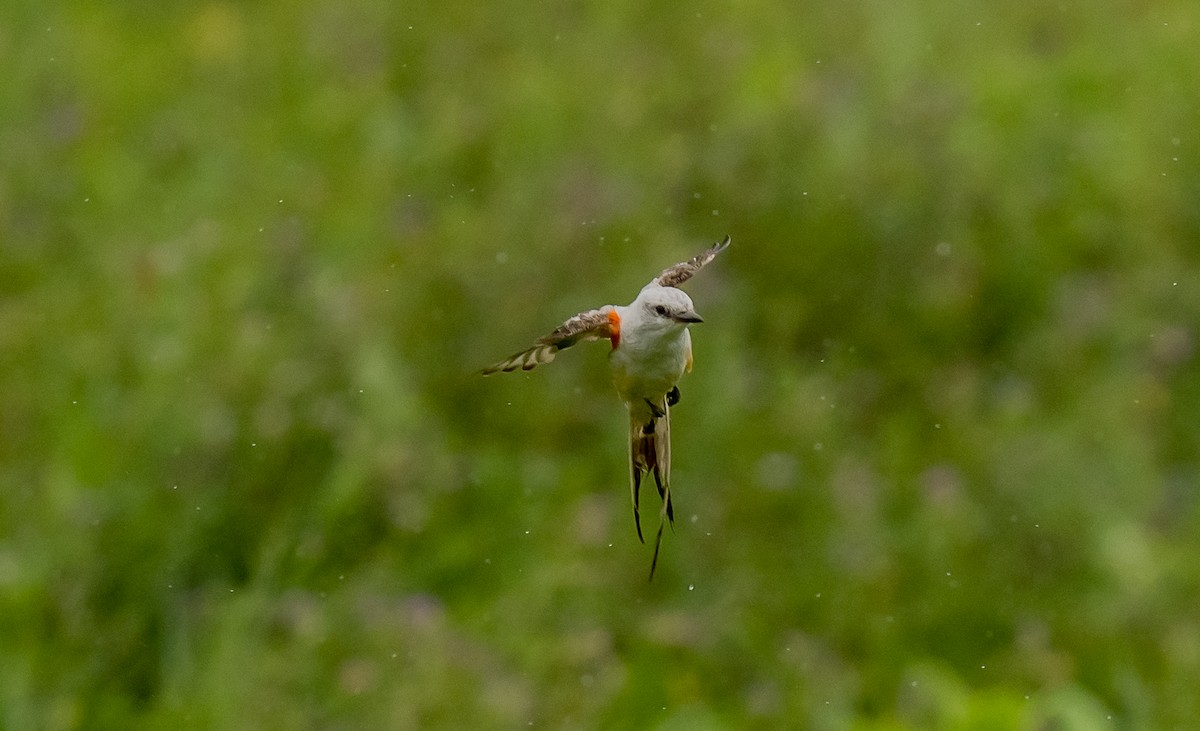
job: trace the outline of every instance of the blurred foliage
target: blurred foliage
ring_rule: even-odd
[[[0,728],[163,728],[1158,729],[1200,725],[1200,498],[1200,360],[1200,171],[1197,144],[1200,10],[1194,2],[722,3],[570,2],[16,3],[0,16],[0,611]],[[582,348],[529,375],[482,379],[472,374],[583,308],[629,300],[651,275],[730,232],[735,245],[688,287],[706,321],[695,329],[697,360],[676,410],[674,480],[680,517],[651,586],[628,512],[623,415],[608,383],[602,347]]]

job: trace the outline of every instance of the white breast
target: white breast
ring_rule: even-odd
[[[645,398],[655,402],[674,387],[685,370],[690,346],[690,335],[686,327],[671,328],[666,330],[639,327],[640,323],[635,322],[628,325],[623,320],[620,342],[610,355],[610,365],[615,385],[622,399],[627,403],[639,403]]]

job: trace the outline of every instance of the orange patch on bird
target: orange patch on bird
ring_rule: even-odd
[[[620,339],[620,330],[621,328],[620,317],[616,310],[610,310],[607,315],[609,324],[610,333],[609,337],[613,350],[618,347]]]

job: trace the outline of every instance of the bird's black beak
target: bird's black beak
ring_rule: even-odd
[[[672,317],[677,321],[683,323],[700,323],[704,321],[694,310],[689,310]]]

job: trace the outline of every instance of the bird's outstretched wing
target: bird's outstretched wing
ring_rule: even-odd
[[[486,376],[501,371],[510,372],[519,368],[528,371],[539,365],[553,361],[556,353],[579,342],[607,338],[611,340],[615,347],[620,331],[620,320],[614,307],[610,305],[604,307],[580,313],[570,318],[548,335],[539,339],[533,346],[506,359],[482,369],[481,373]]]
[[[710,262],[722,251],[730,245],[731,237],[727,235],[723,241],[715,244],[700,254],[687,261],[676,264],[664,270],[652,283],[664,287],[676,287],[689,279],[698,271]]]

